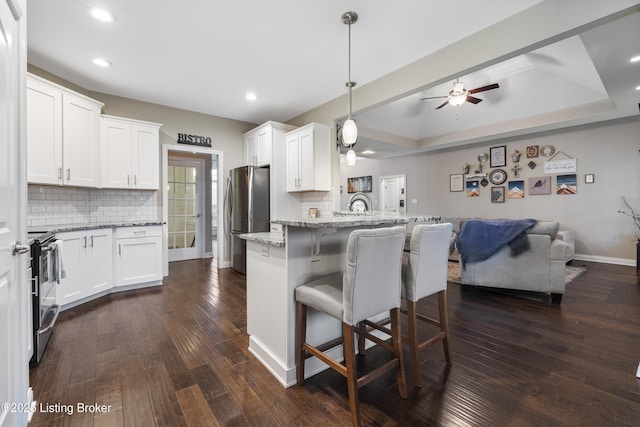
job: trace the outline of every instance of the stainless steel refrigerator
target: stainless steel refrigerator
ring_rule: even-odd
[[[269,231],[270,224],[269,167],[244,166],[230,170],[230,176],[227,183],[227,195],[225,203],[226,207],[231,256],[231,265],[233,269],[246,275],[246,241],[238,237],[242,233],[265,232]]]

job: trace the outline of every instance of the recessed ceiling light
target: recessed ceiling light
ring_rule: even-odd
[[[105,10],[101,9],[92,9],[91,12],[92,16],[97,19],[104,22],[111,22],[115,21],[115,16],[109,12]]]
[[[102,58],[94,58],[93,61],[94,64],[101,67],[110,67],[112,64],[108,61]]]
[[[630,60],[630,62],[639,62],[640,60],[640,55],[639,55],[632,57]]]
[[[637,85],[636,90],[640,91],[640,86],[638,86]]]
[[[251,93],[247,93],[245,97],[246,97],[247,100],[254,101],[258,98],[257,97],[255,93],[249,92]]]
[[[375,151],[371,150],[364,150],[366,151],[362,151],[361,154],[366,155],[370,155],[375,154]]]

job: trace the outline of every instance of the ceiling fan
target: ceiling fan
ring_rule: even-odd
[[[453,89],[448,93],[450,94],[445,96],[427,97],[421,98],[421,100],[447,98],[447,101],[437,107],[436,110],[441,108],[448,104],[456,106],[462,105],[466,101],[467,101],[473,104],[477,104],[482,101],[482,99],[471,96],[473,94],[498,88],[500,86],[496,83],[473,89],[468,90],[464,88],[464,84],[457,79],[453,85]]]

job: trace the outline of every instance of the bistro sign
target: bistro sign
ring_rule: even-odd
[[[195,135],[191,135],[182,133],[178,133],[178,138],[177,143],[182,144],[193,145],[205,147],[211,147],[212,141],[210,137],[207,137]]]

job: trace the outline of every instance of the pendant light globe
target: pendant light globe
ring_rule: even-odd
[[[358,130],[355,121],[352,119],[347,119],[344,123],[342,129],[342,141],[343,145],[349,147],[356,143],[358,136]]]
[[[349,149],[346,155],[346,163],[348,166],[352,166],[356,164],[356,154],[354,150],[353,149]]]

